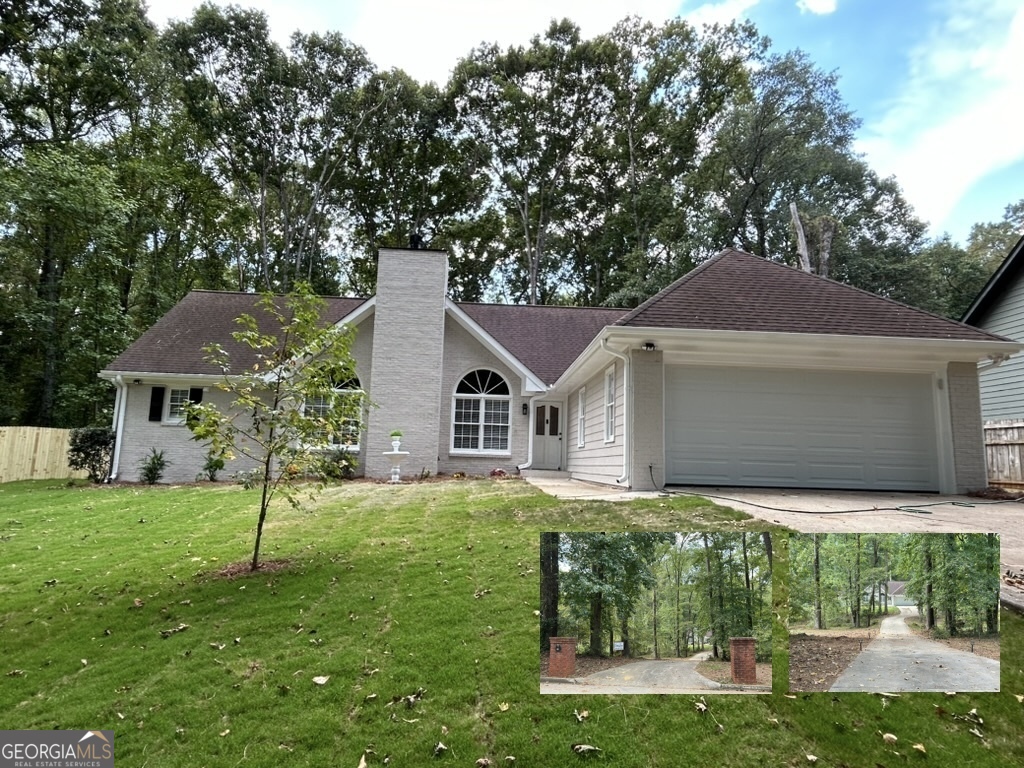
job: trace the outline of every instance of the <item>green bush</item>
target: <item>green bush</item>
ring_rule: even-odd
[[[207,450],[205,462],[200,473],[197,476],[197,481],[204,478],[214,483],[217,479],[217,474],[225,469],[225,464],[224,451],[211,448]]]
[[[87,470],[89,480],[96,484],[104,480],[108,473],[115,441],[115,435],[111,429],[104,427],[88,427],[71,430],[68,454],[69,465],[73,470]]]
[[[323,451],[313,461],[311,465],[311,473],[320,480],[348,480],[355,477],[358,463],[358,454],[342,449]]]
[[[151,454],[140,461],[140,480],[151,485],[157,483],[162,477],[165,469],[170,463],[166,459],[162,450],[158,452],[155,448],[151,448]]]

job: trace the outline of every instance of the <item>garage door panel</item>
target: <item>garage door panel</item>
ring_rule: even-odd
[[[834,488],[872,488],[894,490],[935,490],[938,486],[938,462],[930,375],[668,366],[666,370],[666,466],[668,482]]]

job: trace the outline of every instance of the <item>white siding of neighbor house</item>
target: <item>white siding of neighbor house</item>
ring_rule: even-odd
[[[1024,353],[1019,353],[1000,365],[979,372],[980,381],[982,416],[984,420],[1024,419]],[[1024,279],[1018,277],[1000,301],[992,308],[979,326],[983,330],[1015,340],[1024,342]]]
[[[467,332],[459,323],[448,316],[445,323],[445,335],[441,385],[441,403],[438,442],[440,450],[437,472],[449,474],[459,472],[471,475],[488,474],[491,470],[499,468],[511,473],[520,465],[528,461],[530,417],[522,414],[522,405],[529,402],[529,398],[522,396],[522,381],[520,377]],[[493,370],[505,378],[512,396],[510,404],[510,454],[503,456],[476,456],[451,453],[452,398],[459,382],[468,372],[481,368]],[[415,456],[409,456],[409,465],[413,474],[417,473],[421,464]]]
[[[568,400],[568,413],[566,442],[568,446],[567,469],[573,479],[614,485],[623,472],[623,363],[619,360],[614,360],[616,379],[615,414],[615,438],[613,442],[605,442],[605,375],[608,367],[614,363],[609,358],[609,366],[603,366],[598,374],[586,381],[585,444],[583,448],[578,447],[578,389],[572,391]]]
[[[953,362],[948,365],[947,376],[954,463],[956,491],[962,493],[983,489],[988,485],[983,431],[980,406],[979,377],[976,364],[964,362]]]

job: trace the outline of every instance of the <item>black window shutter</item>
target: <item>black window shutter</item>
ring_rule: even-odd
[[[166,388],[162,386],[153,386],[151,392],[151,398],[149,412],[149,422],[158,422],[162,420],[164,398]]]
[[[202,403],[203,399],[203,388],[198,387],[196,388],[190,388],[189,393],[189,400],[191,403],[198,404]]]

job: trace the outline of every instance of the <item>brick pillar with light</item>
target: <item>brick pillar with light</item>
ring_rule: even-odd
[[[571,637],[551,637],[548,671],[549,676],[564,678],[572,677],[575,673],[575,666],[577,638]]]
[[[756,684],[756,639],[749,637],[735,637],[730,639],[731,678],[734,684]]]

